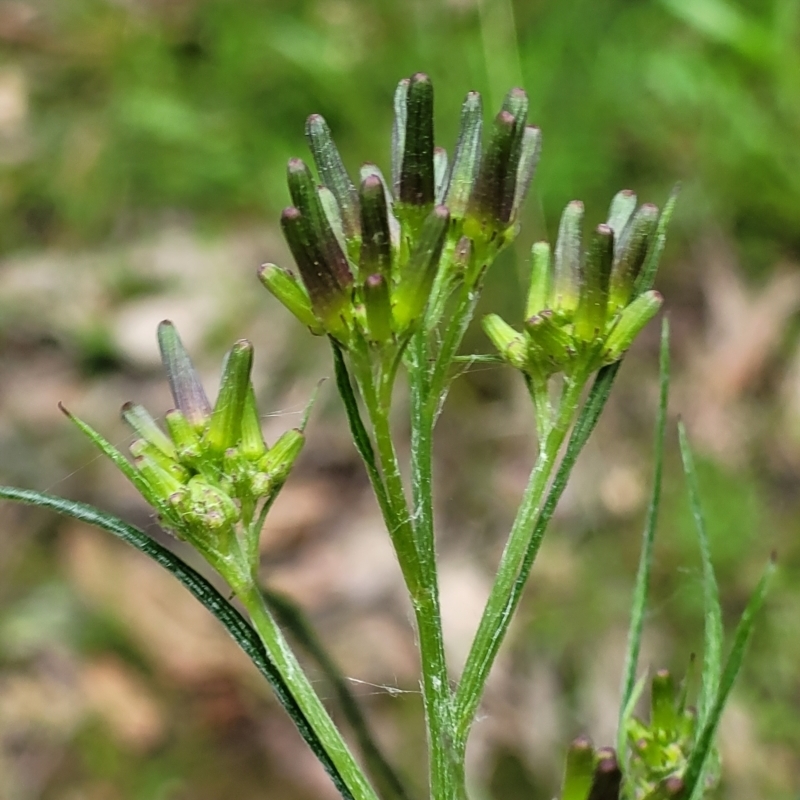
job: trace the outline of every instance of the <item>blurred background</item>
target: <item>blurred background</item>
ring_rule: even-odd
[[[304,154],[303,119],[313,111],[327,117],[350,169],[367,159],[388,167],[392,93],[398,79],[424,69],[437,87],[437,143],[452,148],[463,95],[478,88],[492,114],[509,86],[520,84],[530,92],[531,119],[543,129],[543,154],[518,245],[490,273],[483,305],[518,320],[525,252],[534,239],[553,236],[565,202],[583,198],[589,225],[601,220],[615,191],[633,187],[641,200],[662,204],[676,181],[683,186],[659,280],[673,328],[674,373],[665,485],[642,666],[684,673],[703,636],[699,559],[675,443],[674,416],[682,414],[697,449],[701,484],[728,627],[733,627],[773,548],[782,566],[721,730],[725,798],[797,798],[800,787],[800,177],[800,4],[797,0],[377,0],[1,0],[0,5],[0,466],[2,481],[96,503],[166,540],[134,493],[57,411],[59,399],[121,446],[129,440],[117,413],[130,398],[161,414],[171,405],[157,357],[155,325],[173,318],[213,388],[225,347],[243,335],[256,342],[256,378],[268,441],[295,424],[317,380],[332,373],[326,343],[312,338],[255,283],[254,268],[266,260],[290,264],[275,223],[288,198],[283,176],[287,157]],[[0,508],[0,797],[10,800],[206,800],[334,797],[330,786],[262,682],[215,621],[165,573],[108,536],[46,514],[5,505]],[[599,744],[612,743],[630,597],[651,474],[658,331],[652,323],[626,360],[605,415],[579,462],[538,561],[518,621],[493,674],[470,751],[471,774],[489,798],[552,798],[566,741],[585,731]],[[360,696],[378,735],[420,798],[421,712],[414,641],[396,567],[333,389],[327,383],[312,417],[307,448],[268,521],[263,542],[264,581],[301,602]],[[534,453],[532,413],[519,379],[504,368],[482,366],[458,380],[436,435],[442,588],[451,663],[460,668]],[[465,346],[478,352],[490,349],[476,325]]]

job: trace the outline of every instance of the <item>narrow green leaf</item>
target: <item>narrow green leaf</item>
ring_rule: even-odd
[[[701,683],[698,701],[698,732],[705,728],[711,708],[718,691],[722,665],[723,622],[718,588],[711,557],[708,535],[702,510],[696,469],[684,425],[680,421],[678,426],[681,455],[688,487],[690,504],[695,523],[701,555],[703,571],[704,611],[705,620],[703,665],[701,675]]]
[[[776,568],[774,554],[743,613],[735,632],[733,644],[705,723],[700,729],[700,733],[688,761],[684,776],[684,793],[680,796],[687,799],[693,796],[702,778],[705,765],[721,717],[733,686],[741,668],[745,652],[754,628],[755,620],[763,604]]]
[[[344,716],[352,728],[372,775],[383,797],[391,796],[404,800],[408,800],[409,795],[398,774],[381,751],[356,698],[352,693],[345,677],[318,637],[300,608],[285,595],[263,588],[262,593],[269,608],[280,625],[291,633],[296,641],[316,663],[322,673],[331,685]]]
[[[660,504],[663,467],[663,458],[670,375],[669,338],[669,318],[664,317],[662,324],[660,359],[660,384],[659,403],[655,431],[653,487],[645,523],[640,558],[632,601],[631,616],[623,678],[619,726],[621,734],[624,727],[624,715],[634,691],[652,562],[654,540]]]
[[[303,738],[320,761],[344,800],[354,800],[320,740],[311,728],[280,674],[270,660],[257,634],[240,613],[203,577],[174,554],[138,529],[113,516],[88,505],[31,490],[0,486],[0,498],[48,509],[107,531],[144,553],[176,577],[224,626],[235,641],[250,658],[272,687],[279,701],[294,723]]]

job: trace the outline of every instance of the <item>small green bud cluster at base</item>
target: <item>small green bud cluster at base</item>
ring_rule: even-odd
[[[306,134],[321,186],[301,159],[290,159],[287,174],[292,205],[283,211],[280,225],[298,268],[301,279],[271,263],[259,270],[260,281],[314,334],[329,334],[347,349],[362,340],[375,347],[404,342],[432,307],[439,314],[443,305],[431,300],[460,284],[475,285],[498,252],[516,236],[518,215],[533,177],[540,148],[540,130],[527,124],[528,98],[522,89],[514,89],[507,95],[484,150],[482,146],[482,108],[479,94],[469,92],[462,107],[460,130],[452,160],[434,143],[433,88],[429,76],[419,73],[399,83],[394,100],[395,119],[392,140],[392,187],[373,163],[362,166],[358,186],[350,179],[324,118],[315,114],[307,119]],[[430,327],[440,319],[428,319]]]
[[[636,295],[636,284],[651,249],[655,244],[659,213],[655,206],[647,203],[636,209],[637,195],[627,190],[617,194],[611,205],[606,223],[598,225],[585,252],[582,247],[583,204],[576,200],[568,204],[562,216],[554,253],[546,242],[537,242],[532,248],[530,278],[523,331],[517,331],[496,314],[488,315],[483,321],[484,330],[501,355],[508,363],[534,377],[545,379],[559,372],[569,374],[576,368],[592,371],[620,359],[646,324],[659,310],[663,299],[658,292],[648,290]]]
[[[304,443],[304,435],[298,428],[288,431],[269,449],[263,439],[251,379],[253,347],[246,339],[238,341],[226,356],[217,400],[212,408],[192,363],[173,324],[165,320],[158,327],[159,347],[176,407],[165,415],[166,434],[141,404],[125,403],[121,414],[137,436],[130,447],[134,470],[118,459],[124,458],[84,423],[74,418],[77,424],[115,460],[158,513],[162,524],[177,536],[187,540],[206,553],[229,553],[238,525],[250,526],[258,503],[272,499],[283,484]]]

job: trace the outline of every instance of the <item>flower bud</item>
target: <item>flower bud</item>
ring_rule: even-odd
[[[165,416],[165,422],[171,438],[174,443],[178,459],[183,463],[193,465],[197,463],[202,457],[202,446],[197,430],[191,425],[180,410],[176,409],[167,412]]]
[[[260,467],[263,472],[269,475],[274,485],[280,485],[286,480],[293,465],[302,450],[305,440],[304,434],[299,429],[291,429],[283,434],[273,445],[261,460]]]
[[[447,187],[448,169],[448,155],[446,150],[441,147],[434,147],[434,168],[435,200],[436,204],[442,204],[444,201],[444,194]]]
[[[406,204],[416,206],[433,206],[435,193],[433,112],[433,87],[430,78],[423,73],[416,73],[409,81],[405,99],[406,112],[404,144],[400,166],[399,201]]]
[[[590,740],[586,737],[580,737],[573,741],[567,752],[562,788],[559,800],[586,800],[592,783],[594,768],[594,750]]]
[[[469,200],[472,193],[480,164],[481,154],[482,108],[480,95],[476,92],[470,92],[462,105],[460,128],[444,200],[453,218],[462,218],[466,212]]]
[[[396,330],[403,331],[424,313],[438,268],[449,222],[449,213],[446,207],[440,205],[434,208],[423,223],[418,240],[393,294],[393,313]]]
[[[368,332],[370,340],[379,343],[389,341],[392,337],[392,320],[391,305],[387,278],[380,274],[372,274],[366,280],[364,286],[364,303],[366,311]]]
[[[159,427],[156,422],[143,406],[127,401],[122,407],[121,412],[122,417],[138,435],[151,444],[167,457],[173,459],[176,455],[174,445]]]
[[[617,193],[612,200],[608,213],[607,224],[613,229],[615,240],[615,251],[616,251],[624,231],[636,208],[637,196],[633,191],[625,189]]]
[[[604,333],[608,303],[609,281],[613,259],[614,245],[614,233],[608,225],[602,224],[597,226],[592,238],[591,244],[584,263],[583,276],[580,287],[579,305],[575,315],[575,333],[578,338],[588,343]]]
[[[211,406],[192,363],[172,322],[165,320],[159,324],[157,335],[162,361],[164,365],[173,398],[176,406],[195,429],[203,430],[211,414]]]
[[[604,345],[603,362],[609,364],[620,359],[647,323],[655,316],[662,304],[663,298],[657,291],[651,290],[641,295],[623,310],[618,320],[609,334]]]
[[[670,798],[677,798],[681,797],[684,791],[684,782],[679,776],[672,776],[665,779],[659,788],[661,794],[654,800],[670,800]]]
[[[651,688],[651,728],[658,730],[671,737],[676,735],[678,724],[675,683],[668,670],[660,670],[652,677]]]
[[[258,414],[255,395],[252,385],[250,383],[245,398],[241,421],[241,433],[239,451],[248,461],[256,461],[263,457],[267,451],[262,432],[260,419]]]
[[[403,156],[405,150],[407,117],[407,97],[411,79],[405,78],[400,81],[395,91],[393,102],[394,112],[391,147],[392,184],[395,198],[400,198],[400,185]]]
[[[216,458],[221,458],[226,450],[237,445],[240,441],[242,430],[242,418],[245,402],[250,386],[250,376],[253,359],[253,346],[248,340],[241,340],[235,344],[225,359],[219,393],[204,442],[209,452]]]
[[[546,242],[542,241],[534,244],[531,251],[531,274],[525,313],[526,320],[547,308],[551,292],[552,277],[550,245]]]
[[[372,163],[364,163],[360,170],[360,180],[362,182],[371,176],[378,178],[383,186],[388,215],[391,243],[394,248],[398,248],[400,244],[401,233],[400,224],[393,212],[393,198],[385,179],[379,167]]]
[[[584,210],[583,204],[579,201],[572,201],[566,207],[561,218],[555,252],[554,267],[553,300],[550,307],[566,319],[571,319],[578,305],[581,268],[581,232]]]
[[[134,459],[143,457],[145,456],[157,464],[179,482],[183,483],[189,478],[189,474],[187,470],[181,466],[178,462],[164,454],[161,450],[149,441],[142,439],[138,439],[131,443],[129,450]]]
[[[190,522],[200,526],[203,532],[214,531],[233,526],[240,518],[239,510],[233,500],[223,491],[208,483],[201,476],[195,476],[187,483],[188,495],[181,501],[181,505]]]
[[[308,294],[305,288],[290,271],[281,268],[274,264],[269,263],[261,266],[258,271],[258,277],[261,282],[301,323],[305,325],[316,335],[322,335],[324,331],[313,312]]]
[[[534,126],[525,126],[523,133],[517,170],[515,187],[511,213],[511,220],[516,219],[527,196],[537,167],[541,149],[541,132],[539,128]]]
[[[167,502],[171,497],[182,492],[185,484],[169,471],[165,469],[149,454],[140,454],[134,458],[134,465],[147,483],[154,495],[163,502]]]
[[[528,347],[524,336],[513,328],[497,314],[490,314],[482,319],[482,326],[487,336],[503,358],[514,367],[524,371],[528,366]]]
[[[607,748],[597,752],[597,761],[590,791],[587,800],[619,800],[622,776],[614,751]]]
[[[387,207],[383,184],[376,175],[370,175],[361,182],[359,193],[362,237],[359,261],[359,274],[362,281],[371,275],[376,274],[391,278],[392,248]]]
[[[358,235],[358,199],[356,189],[348,175],[338,150],[334,142],[329,128],[323,117],[316,113],[308,117],[306,124],[306,137],[322,183],[331,191],[340,210],[343,227],[346,238],[352,238]]]
[[[343,223],[339,207],[331,191],[326,186],[317,186],[316,191],[324,216],[331,230],[342,253],[348,253],[357,248],[358,238],[350,238],[348,247],[348,239],[345,235]]]
[[[644,204],[631,218],[623,231],[615,248],[615,256],[610,279],[610,304],[612,313],[625,306],[630,300],[634,285],[644,263],[650,243],[658,223],[658,208],[651,204]]]
[[[546,374],[551,374],[564,368],[574,355],[574,350],[572,338],[565,330],[558,325],[551,310],[545,310],[525,321],[525,325],[532,356],[540,365]]]

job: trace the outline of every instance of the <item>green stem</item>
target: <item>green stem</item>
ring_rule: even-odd
[[[582,389],[585,383],[582,375],[574,375],[566,380],[556,417],[547,436],[540,444],[540,450],[502,556],[494,583],[469,654],[454,701],[454,717],[457,749],[463,754],[467,738],[481,699],[487,678],[511,621],[511,615],[507,614],[508,601],[512,594],[527,553],[532,545],[538,549],[539,542],[532,543],[534,528],[548,483],[556,467],[559,452],[578,408]]]
[[[261,592],[253,582],[237,587],[233,587],[249,614],[253,625],[263,643],[267,653],[286,683],[313,730],[324,744],[326,750],[356,800],[379,800],[377,796],[315,691],[267,607]]]

